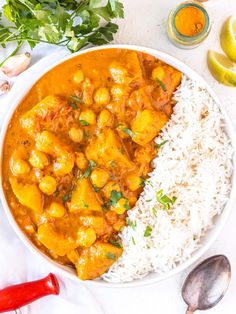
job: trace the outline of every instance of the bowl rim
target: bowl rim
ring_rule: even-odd
[[[55,272],[70,279],[80,284],[82,283],[86,285],[111,288],[126,288],[137,287],[154,284],[171,277],[179,273],[197,261],[209,248],[215,241],[222,230],[233,207],[236,199],[236,174],[234,170],[236,162],[235,154],[233,154],[233,163],[232,186],[229,199],[222,213],[218,216],[218,220],[209,232],[210,234],[206,242],[197,250],[193,254],[189,259],[179,265],[175,268],[168,272],[163,274],[151,273],[141,279],[137,279],[131,282],[119,283],[115,283],[107,282],[101,279],[84,281],[80,280],[70,268],[59,264],[43,253],[34,245],[19,227],[10,210],[3,191],[2,168],[2,160],[4,140],[8,126],[12,116],[19,104],[38,80],[53,68],[71,59],[81,55],[95,51],[101,51],[107,49],[124,49],[147,53],[163,61],[179,70],[187,76],[201,83],[208,91],[219,107],[224,117],[227,131],[229,137],[234,151],[236,150],[236,139],[234,127],[222,104],[213,90],[197,72],[183,62],[168,54],[159,50],[138,45],[120,44],[112,44],[89,48],[83,50],[65,57],[47,67],[39,73],[33,73],[34,77],[29,84],[27,82],[27,89],[22,93],[21,91],[11,102],[10,107],[4,119],[0,135],[0,199],[6,215],[11,226],[17,235],[30,251],[41,258],[46,264],[54,268]],[[30,74],[31,68],[24,73],[26,76]]]

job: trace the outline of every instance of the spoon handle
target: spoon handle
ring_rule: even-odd
[[[187,314],[193,314],[195,311],[195,309],[193,309],[189,307],[188,306],[186,313]]]

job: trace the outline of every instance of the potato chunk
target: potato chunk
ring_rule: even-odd
[[[96,215],[96,216],[88,214],[89,215],[81,215],[80,217],[80,221],[83,226],[88,227],[92,227],[95,231],[98,236],[105,235],[103,234],[109,233],[109,227],[105,220],[103,216]]]
[[[83,178],[78,180],[75,188],[72,193],[72,195],[70,209],[71,212],[75,212],[84,210],[88,211],[89,210],[95,211],[102,212],[102,209],[101,204],[95,192],[86,178]]]
[[[78,246],[75,240],[71,237],[67,236],[67,237],[62,233],[57,232],[55,228],[54,229],[53,224],[48,223],[44,223],[39,226],[37,234],[38,240],[51,251],[55,254],[59,256],[63,256],[70,252],[72,250],[73,250]]]
[[[89,227],[89,228],[82,226],[81,226],[78,231],[77,236],[77,243],[79,246],[90,247],[96,240],[96,234],[93,228]]]
[[[75,157],[74,155],[67,146],[63,143],[51,132],[47,131],[44,131],[37,135],[36,140],[36,145],[37,149],[41,151],[50,155],[56,159],[53,166],[54,170],[54,173],[59,176],[62,176],[71,172],[71,171],[74,166]]]
[[[55,113],[59,111],[62,107],[67,106],[67,102],[62,99],[61,97],[54,95],[49,95],[42,100],[30,110],[23,115],[20,119],[20,123],[21,125],[26,131],[29,135],[33,136],[39,131],[39,126],[40,126],[45,123],[44,122],[44,118],[51,112]]]
[[[112,168],[116,167],[120,169],[129,169],[134,166],[128,155],[128,154],[123,145],[120,139],[115,132],[111,129],[106,129],[102,130],[94,141],[89,144],[86,149],[86,155],[89,160],[93,160],[100,165],[108,168]]]
[[[133,135],[132,140],[138,144],[142,146],[144,146],[149,143],[152,139],[156,137],[164,125],[167,123],[168,119],[167,115],[164,113],[159,111],[159,112],[152,110],[143,110],[134,120],[132,123],[132,129]]]
[[[27,184],[19,183],[16,178],[12,177],[11,179],[10,177],[10,182],[13,192],[21,204],[32,210],[37,213],[41,214],[43,211],[43,205],[42,196],[40,191],[37,186],[38,185],[32,184]]]
[[[76,264],[76,268],[78,276],[81,280],[85,280],[92,279],[96,278],[100,276],[109,269],[110,266],[120,257],[122,253],[122,249],[114,246],[108,243],[96,242],[94,245],[87,249],[83,250]]]

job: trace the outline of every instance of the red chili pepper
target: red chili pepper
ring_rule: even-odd
[[[55,275],[50,273],[48,276],[40,280],[19,284],[5,288],[0,291],[0,313],[11,311],[18,309],[38,299],[51,294],[58,295],[60,291],[59,285]]]

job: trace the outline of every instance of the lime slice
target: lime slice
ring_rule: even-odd
[[[224,84],[224,85],[236,87],[236,70],[235,63],[234,63],[228,58],[224,55],[215,52],[210,50],[209,52],[208,50],[208,65],[209,69],[214,77],[220,82]]]
[[[231,16],[225,23],[222,29],[220,38],[221,40],[221,44],[222,48],[227,55],[230,59],[236,62],[236,16]]]

